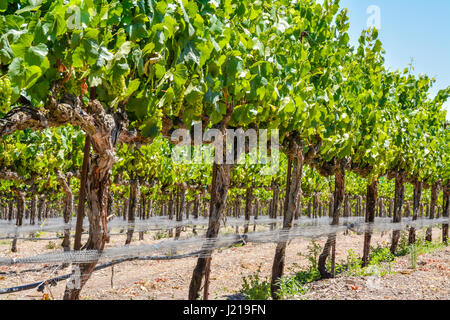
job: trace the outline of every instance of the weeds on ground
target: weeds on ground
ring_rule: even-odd
[[[291,299],[293,298],[306,299],[305,296],[309,291],[305,284],[307,283],[303,283],[302,279],[299,279],[296,274],[295,276],[286,276],[281,278],[278,283],[279,287],[279,290],[277,294],[280,299]]]
[[[240,291],[248,300],[267,300],[271,297],[270,288],[270,282],[267,278],[263,279],[261,276],[261,265],[259,265],[257,271],[253,274],[252,274],[247,277],[242,278],[243,282],[242,287]]]
[[[409,254],[409,242],[407,233],[404,231],[402,231],[401,234],[399,242],[397,247],[396,254],[398,256],[404,256],[408,254]]]
[[[376,276],[381,277],[393,273],[392,266],[396,256],[401,256],[410,255],[411,264],[411,268],[415,268],[417,264],[417,257],[422,254],[431,252],[447,247],[439,239],[435,242],[428,242],[422,237],[418,238],[414,245],[409,245],[407,236],[403,234],[400,241],[396,255],[392,254],[388,244],[384,243],[370,249],[369,262],[368,267],[362,267],[362,260],[353,250],[349,250],[346,259],[341,263],[337,263],[335,267],[336,274],[342,273],[349,276]],[[294,272],[294,275],[287,275],[282,277],[278,283],[280,287],[278,293],[279,299],[300,298],[306,299],[308,291],[306,284],[322,279],[318,270],[318,259],[322,249],[320,245],[313,240],[309,246],[307,254],[298,253],[298,255],[306,258],[310,263],[306,268],[294,263],[290,270]],[[270,299],[271,295],[270,290],[270,278],[261,278],[261,265],[256,272],[256,273],[243,278],[243,284],[240,292],[249,300],[265,300]],[[328,268],[330,268],[330,262],[328,262]]]
[[[410,264],[411,262],[410,268],[412,269],[416,269],[417,263],[418,252],[417,247],[415,244],[412,244],[410,247]]]
[[[316,241],[312,240],[310,246],[309,244],[307,248],[308,252],[307,254],[303,254],[300,252],[296,254],[299,256],[304,257],[309,261],[311,265],[310,264],[309,270],[314,270],[318,269],[318,259],[322,250],[322,248]]]
[[[422,254],[428,253],[445,248],[447,246],[441,240],[439,236],[435,242],[430,242],[425,240],[425,234],[417,234],[416,240],[414,244],[409,244],[408,233],[403,231],[397,249],[396,256],[404,256],[409,255],[410,265],[410,269],[416,269],[417,265],[418,256]]]
[[[42,231],[38,231],[33,233],[33,238],[41,238],[43,236],[44,232]]]
[[[395,257],[391,252],[388,246],[378,246],[376,247],[371,247],[370,251],[369,258],[371,264],[379,264],[385,262],[390,262],[394,261]]]
[[[321,251],[321,247],[317,242],[313,241],[308,247],[308,254],[297,253],[300,256],[306,257],[310,264],[307,268],[302,267],[294,263],[294,267],[290,270],[296,272],[292,275],[287,275],[278,280],[279,289],[277,294],[280,299],[289,299],[291,298],[306,299],[306,296],[309,291],[306,284],[320,279],[320,274],[318,270],[318,258]],[[261,276],[261,265],[256,272],[256,273],[243,278],[243,284],[240,292],[249,300],[266,300],[271,297],[271,293],[270,289],[271,285],[269,277],[263,279]]]
[[[417,239],[415,243],[407,246],[401,251],[409,253],[410,265],[410,269],[416,269],[417,265],[418,256],[427,253],[429,253],[445,248],[446,244],[441,242],[439,238],[436,242],[431,242],[427,241],[423,238],[419,238],[421,239]]]
[[[306,254],[298,253],[298,255],[304,257],[310,262],[306,268],[294,263],[293,268],[290,270],[296,272],[292,275],[287,275],[282,277],[278,283],[280,288],[278,292],[279,299],[288,299],[292,298],[303,299],[307,299],[307,295],[309,291],[307,284],[321,279],[320,273],[318,269],[318,259],[322,248],[314,239],[309,246]],[[340,273],[344,272],[349,275],[355,275],[370,276],[375,275],[382,276],[390,272],[390,264],[394,259],[388,248],[378,247],[372,249],[370,256],[371,262],[368,267],[362,268],[362,261],[353,250],[349,250],[346,260],[342,263],[336,265],[336,273]],[[243,277],[243,284],[240,292],[249,300],[266,300],[271,297],[270,290],[270,278],[261,278],[261,271],[259,267],[256,273],[247,277]]]
[[[55,242],[53,241],[49,241],[47,245],[46,244],[46,249],[56,249],[57,246]]]
[[[234,227],[230,226],[225,227],[222,231],[222,233],[225,235],[230,235],[235,233],[235,231]]]
[[[169,237],[167,232],[162,231],[158,231],[153,237],[154,240],[158,240],[162,239],[167,238]]]
[[[370,258],[368,266],[364,267],[362,265],[362,260],[353,250],[349,250],[347,257],[344,263],[338,264],[336,266],[336,273],[343,273],[349,276],[379,276],[381,277],[386,275],[392,273],[392,262],[394,261],[394,257],[388,248],[384,247],[379,247],[375,248],[371,248]]]

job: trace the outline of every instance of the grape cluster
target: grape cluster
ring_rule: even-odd
[[[120,98],[124,96],[126,92],[126,85],[125,76],[121,75],[119,79],[113,79],[115,80],[111,82],[111,88],[112,92],[111,93],[114,97],[118,97]]]
[[[11,104],[12,88],[10,80],[8,76],[2,76],[4,77],[0,77],[0,113],[6,113],[10,110]]]
[[[178,115],[183,105],[185,90],[186,92],[186,85],[183,85],[178,95],[177,96],[175,103],[173,107],[172,114],[174,115]]]
[[[200,98],[196,99],[192,106],[192,112],[195,117],[201,116],[203,109],[203,97],[198,97]]]

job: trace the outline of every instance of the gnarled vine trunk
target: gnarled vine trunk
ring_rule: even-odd
[[[14,207],[13,204],[14,204],[13,200],[10,200],[8,203],[8,218],[7,216],[8,221],[12,221],[14,211]]]
[[[288,154],[288,167],[286,185],[286,195],[284,207],[283,230],[283,235],[285,238],[288,234],[288,230],[291,229],[294,216],[299,197],[301,197],[301,181],[302,177],[304,160],[302,150],[302,146],[297,144],[295,141],[291,140],[289,145]],[[278,299],[278,292],[280,288],[279,281],[283,274],[285,262],[285,255],[288,239],[281,238],[277,245],[272,268],[271,293],[273,299]]]
[[[110,190],[112,169],[115,161],[115,156],[116,152],[115,147],[123,129],[123,118],[119,113],[114,116],[105,113],[102,105],[96,100],[91,100],[86,108],[90,116],[86,116],[85,131],[90,136],[93,149],[87,181],[87,200],[89,209],[87,213],[89,224],[89,239],[82,249],[91,250],[97,250],[100,254],[103,250],[108,237],[107,222],[107,214],[108,198]],[[80,292],[90,277],[98,261],[92,262],[73,265],[75,273],[68,279],[64,295],[64,300],[75,300],[79,299]],[[77,273],[79,274],[79,281],[74,281]]]
[[[253,193],[253,189],[254,188],[250,187],[246,189],[245,216],[245,220],[246,222],[244,226],[244,234],[246,234],[248,233],[249,225],[248,220],[249,222],[252,210]]]
[[[73,208],[73,193],[70,186],[70,177],[67,178],[61,174],[63,173],[58,172],[58,178],[63,189],[65,193],[64,206],[63,216],[66,226],[64,230],[64,236],[62,244],[64,251],[70,251],[70,239],[71,229],[66,225],[71,222],[72,218]]]
[[[430,210],[429,219],[434,219],[435,217],[435,213],[438,195],[438,185],[437,183],[433,183],[431,187],[431,195]],[[426,241],[432,242],[432,228],[431,226],[427,228],[426,233]]]
[[[414,185],[414,189],[413,208],[413,216],[412,220],[414,221],[418,219],[419,212],[421,205],[422,183],[421,181],[417,181]],[[409,235],[408,239],[410,245],[411,244],[415,243],[416,239],[416,231],[415,227],[411,227],[409,231]]]
[[[111,183],[111,174],[114,161],[112,150],[107,150],[111,152],[100,155],[96,154],[92,157],[89,177],[87,183],[87,197],[89,209],[88,211],[89,227],[89,237],[84,249],[91,250],[103,251],[107,237],[107,205],[109,190]],[[65,300],[78,300],[80,292],[90,277],[98,261],[87,263],[78,264],[80,278],[78,287],[73,281],[71,286],[66,286],[64,297]],[[72,279],[67,280],[72,282]]]
[[[278,185],[273,184],[272,187],[273,197],[270,203],[269,214],[269,218],[276,219],[277,217],[278,205],[280,189]],[[270,230],[272,230],[276,227],[276,223],[270,223]]]
[[[25,195],[22,191],[14,190],[17,196],[17,207],[16,222],[16,226],[22,226],[23,222],[23,218],[25,213]],[[12,241],[11,252],[17,252],[17,234]]]
[[[153,200],[151,199],[149,199],[148,204],[148,209],[146,219],[149,219],[152,215],[153,217],[153,211],[154,209],[153,204]]]
[[[198,193],[196,196],[195,194],[194,204],[193,213],[194,219],[198,220],[200,205],[200,196]],[[197,235],[196,226],[197,225],[194,225],[192,231],[194,235]]]
[[[256,220],[257,220],[259,216],[260,204],[260,200],[258,199],[257,198],[255,202],[254,213],[254,218],[255,222],[253,228],[254,233],[256,230]]]
[[[443,205],[443,209],[442,216],[446,218],[450,217],[450,183],[447,183],[443,188],[443,201],[444,201]],[[448,240],[449,226],[448,224],[443,224],[442,229],[442,237],[443,243],[447,243]]]
[[[87,189],[87,182],[89,167],[90,160],[91,140],[90,136],[86,134],[85,140],[83,161],[82,168],[80,183],[80,187],[78,199],[77,216],[75,231],[74,244],[74,250],[81,250],[81,240],[83,229],[83,222],[85,215],[85,205]]]
[[[334,207],[334,194],[330,195],[328,211],[328,215],[330,218],[333,217]]]
[[[220,220],[224,211],[226,203],[227,195],[230,183],[230,176],[233,165],[225,164],[220,164],[214,163],[213,168],[211,190],[211,196],[208,228],[206,234],[207,239],[217,238],[220,227]],[[188,299],[193,300],[198,299],[200,295],[200,290],[203,278],[205,278],[203,298],[206,300],[208,296],[209,276],[212,250],[207,246],[203,246],[201,257],[199,257],[191,279]]]
[[[129,245],[131,243],[134,231],[135,226],[136,210],[137,212],[140,191],[139,182],[137,178],[135,178],[131,180],[130,185],[130,195],[129,199],[128,218],[128,225],[127,236],[126,240],[125,245]]]
[[[366,230],[364,234],[363,260],[363,265],[364,267],[369,264],[370,244],[372,235],[371,224],[373,224],[375,219],[375,211],[377,200],[378,191],[377,188],[378,181],[374,178],[371,183],[367,187],[366,203],[367,201],[365,222],[369,224],[369,230]]]
[[[174,205],[173,194],[172,192],[170,195],[170,198],[168,202],[168,216],[169,220],[173,220]],[[172,237],[173,235],[173,230],[171,229],[169,229],[169,237]]]
[[[322,278],[330,278],[334,277],[334,265],[335,257],[336,233],[331,233],[328,237],[325,245],[322,252],[319,257],[318,262],[318,268]],[[345,193],[345,168],[341,163],[335,175],[335,187],[333,209],[333,217],[331,225],[339,225],[339,216],[343,205]],[[330,254],[330,251],[332,251],[332,269],[330,273],[326,267],[326,263],[327,259]]]
[[[186,196],[186,188],[185,186],[181,186],[179,187],[178,198],[178,203],[176,215],[176,220],[177,222],[181,222],[183,218],[183,216],[186,210],[186,206],[185,202]],[[181,234],[182,227],[178,226],[175,231],[175,240],[179,239],[179,238]]]
[[[313,216],[314,218],[318,218],[319,214],[319,205],[320,207],[319,198],[319,194],[318,192],[314,192],[313,201]]]
[[[31,203],[30,220],[30,225],[35,225],[35,220],[37,211],[37,207],[38,197],[39,196],[35,195],[32,198]]]
[[[402,210],[404,199],[404,179],[402,175],[397,175],[395,183],[395,190],[393,219],[393,223],[400,223],[402,218]],[[394,230],[392,236],[392,240],[390,250],[394,255],[399,242],[400,236],[400,230]]]

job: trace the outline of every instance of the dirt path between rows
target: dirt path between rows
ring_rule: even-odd
[[[409,262],[408,257],[399,257],[393,265],[394,271],[401,272],[376,279],[365,277],[347,277],[339,276],[335,279],[316,282],[308,285],[310,289],[308,299],[450,299],[450,247],[442,250],[418,257],[418,268],[414,271],[408,270]],[[111,268],[95,272],[84,288],[81,295],[82,299],[187,299],[189,285],[196,258],[167,261],[138,261],[122,263],[114,267],[113,289],[111,285]],[[270,275],[275,248],[275,244],[248,244],[242,247],[238,247],[216,251],[213,256],[211,276],[210,299],[226,299],[239,293],[242,283],[242,277],[255,273],[260,265],[263,278]],[[18,241],[19,252],[15,254],[10,253],[10,241],[0,241],[0,257],[22,257],[49,252],[61,251],[61,249],[49,249],[49,241]],[[36,273],[25,273],[21,275],[0,275],[0,289],[40,281],[54,276],[69,273],[67,269],[50,274],[52,270]],[[291,242],[287,249],[286,270],[288,274],[295,263],[303,267],[309,264],[306,258],[298,255],[299,252],[306,254],[311,241],[306,239],[299,239]],[[353,249],[358,255],[362,255],[363,236],[352,233],[346,235],[339,235],[337,241],[337,260],[344,260],[349,250]],[[43,294],[34,289],[7,295],[0,295],[0,299],[43,299]],[[65,285],[64,281],[44,292],[57,300],[62,298]],[[391,235],[387,233],[373,235],[372,245],[389,244]],[[44,265],[16,265],[12,267],[0,266],[0,272],[18,271],[38,267]],[[126,236],[115,236],[108,247],[123,245]],[[156,243],[147,233],[144,241],[133,241],[133,245]],[[440,228],[433,228],[433,236],[436,240],[440,235]],[[323,245],[325,240],[321,239],[317,242]]]

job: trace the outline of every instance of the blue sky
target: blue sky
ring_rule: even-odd
[[[386,51],[385,57],[387,66],[394,70],[398,69],[402,70],[406,68],[413,58],[414,74],[424,73],[437,80],[431,91],[432,98],[439,90],[450,86],[450,0],[341,0],[340,7],[349,9],[350,27],[349,34],[352,42],[355,46],[362,30],[366,29],[368,20],[374,21],[375,10],[367,14],[367,9],[371,6],[378,6],[380,15],[380,38]],[[450,101],[445,104],[447,111],[447,119],[450,119]]]

